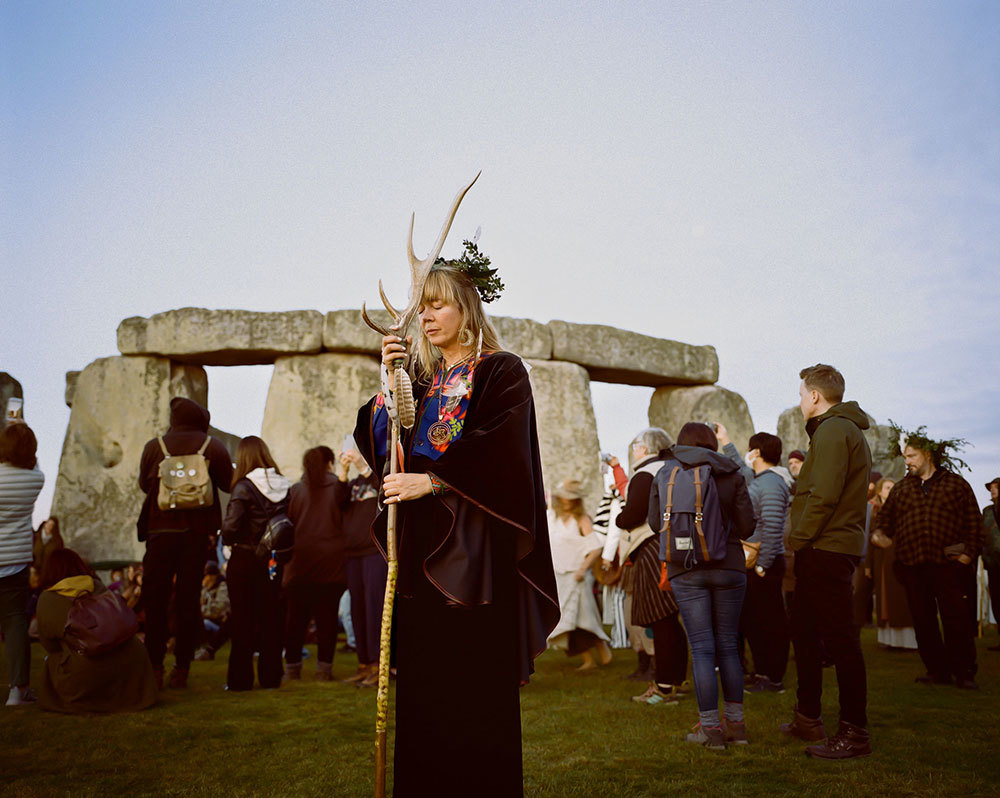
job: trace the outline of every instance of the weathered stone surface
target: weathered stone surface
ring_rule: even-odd
[[[544,480],[547,491],[554,490],[564,479],[579,479],[583,483],[586,507],[592,514],[595,510],[603,489],[600,473],[598,437],[590,390],[590,381],[585,369],[572,363],[534,360],[528,362],[531,367],[529,376],[533,391]]]
[[[381,341],[380,335],[365,324],[361,317],[359,309],[333,310],[326,314],[323,329],[323,347],[326,351],[375,355],[380,353]],[[387,311],[368,308],[367,312],[372,321],[386,327],[393,322]]]
[[[801,411],[798,405],[785,410],[780,414],[777,424],[776,433],[782,441],[782,463],[787,466],[787,457],[788,453],[797,449],[803,452],[807,452],[809,447],[809,439],[805,429],[805,425]]]
[[[870,427],[864,433],[872,454],[872,468],[888,478],[899,479],[905,475],[905,463],[901,457],[893,457],[890,453],[890,439],[891,431],[889,425],[881,425],[869,414]],[[807,453],[809,446],[809,440],[799,406],[784,410],[779,417],[777,434],[783,440],[783,461],[787,464],[787,453],[795,448]]]
[[[331,351],[377,355],[380,350],[380,336],[366,325],[361,318],[359,310],[337,310],[326,313],[323,335],[324,350]],[[552,354],[552,335],[547,326],[536,321],[510,317],[490,316],[499,335],[504,349],[530,359],[550,359]],[[373,321],[387,327],[392,320],[386,311],[368,309],[368,315]]]
[[[650,386],[712,384],[718,379],[718,358],[714,347],[693,345],[644,335],[603,325],[574,324],[562,321],[552,321],[548,324],[553,336],[553,359],[577,363],[587,368],[591,379],[607,382]]]
[[[66,383],[64,396],[66,405],[71,408],[72,406],[77,381],[81,372],[79,371],[67,371],[65,377]]]
[[[134,317],[123,320],[118,327],[118,347],[121,354],[167,356],[177,361],[202,365],[248,365],[272,363],[280,355],[318,352],[322,349],[323,315],[318,311],[258,312],[242,310],[213,310],[198,308],[183,308],[153,315],[149,318]]]
[[[755,431],[747,404],[739,394],[719,386],[707,385],[691,387],[661,387],[654,392],[649,405],[648,416],[650,425],[664,428],[675,440],[683,424],[691,421],[722,424],[727,428],[730,438],[742,455],[747,451],[749,439]]]
[[[173,396],[186,396],[207,406],[207,379],[203,368],[172,363],[168,359],[149,357],[111,357],[96,360],[79,373],[72,402],[72,409],[55,485],[52,513],[59,517],[65,543],[91,560],[141,559],[143,547],[137,540],[135,526],[144,497],[137,484],[140,455],[146,442],[169,427],[169,402]]]
[[[7,372],[0,372],[0,413],[6,414],[7,403],[8,399],[14,397],[23,399],[23,392],[21,384]]]
[[[281,357],[276,362],[267,397],[261,436],[268,444],[282,472],[295,481],[302,473],[302,456],[308,448],[325,444],[337,452],[341,450],[344,436],[353,433],[359,407],[379,391],[380,379],[377,359],[362,355],[323,353],[318,355]]]
[[[491,316],[490,318],[499,335],[503,349],[514,353],[526,359],[539,360],[546,360],[551,359],[553,350],[552,333],[548,326],[534,320],[509,317]]]

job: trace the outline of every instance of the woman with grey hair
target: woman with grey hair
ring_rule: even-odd
[[[646,692],[632,699],[638,703],[653,705],[678,703],[678,690],[685,681],[687,669],[687,638],[678,618],[678,608],[671,592],[660,590],[659,531],[651,528],[646,521],[653,478],[662,465],[662,452],[675,443],[664,429],[653,427],[638,432],[631,445],[632,475],[627,488],[626,502],[615,523],[622,531],[619,547],[619,561],[624,565],[623,586],[631,595],[630,625],[652,629],[655,655],[654,678]]]

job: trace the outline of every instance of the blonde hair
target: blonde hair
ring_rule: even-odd
[[[435,265],[431,271],[425,284],[420,304],[439,302],[456,307],[461,311],[463,319],[463,330],[468,330],[471,334],[474,345],[482,331],[482,351],[497,351],[501,349],[498,334],[486,314],[478,292],[472,280],[464,272],[447,265]],[[442,356],[439,349],[428,341],[420,325],[416,335],[416,364],[415,369],[417,378],[426,381],[431,381]]]

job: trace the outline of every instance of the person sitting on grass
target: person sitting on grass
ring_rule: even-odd
[[[210,561],[206,563],[202,584],[201,607],[206,640],[195,656],[195,660],[200,661],[214,660],[215,654],[229,638],[230,603],[227,585],[216,562]]]
[[[46,710],[65,713],[108,713],[141,710],[154,704],[157,698],[157,687],[153,669],[144,645],[134,635],[110,651],[94,656],[75,650],[66,641],[67,620],[75,599],[88,594],[100,595],[107,592],[106,588],[93,574],[78,554],[71,549],[63,548],[51,552],[42,575],[43,591],[38,600],[38,633],[41,644],[47,653],[38,705]]]

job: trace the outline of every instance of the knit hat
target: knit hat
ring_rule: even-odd
[[[788,456],[788,460],[797,459],[803,462],[806,458],[805,454],[800,450],[797,449],[790,452]]]
[[[873,470],[870,475],[870,483],[877,483],[881,480],[883,476],[880,472]]]

